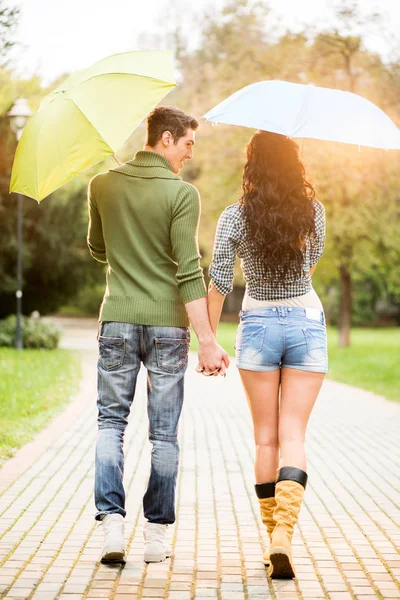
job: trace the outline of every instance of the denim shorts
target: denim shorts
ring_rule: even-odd
[[[240,312],[240,322],[236,338],[236,363],[238,368],[253,371],[271,371],[284,367],[314,372],[326,373],[328,369],[327,339],[324,313],[320,310],[297,307],[277,306],[249,310]]]

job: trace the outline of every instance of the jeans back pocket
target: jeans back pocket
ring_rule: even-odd
[[[125,339],[122,337],[109,337],[100,335],[98,336],[99,348],[99,362],[103,369],[108,371],[116,369],[122,366],[125,353]]]
[[[182,369],[187,363],[189,348],[189,339],[165,338],[155,338],[156,359],[158,367],[162,370],[168,373],[175,373]]]

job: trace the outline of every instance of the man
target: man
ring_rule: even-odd
[[[189,347],[189,319],[199,340],[199,371],[206,375],[224,374],[229,364],[228,356],[216,342],[209,323],[206,300],[206,290],[201,267],[197,236],[200,211],[200,198],[195,187],[183,181],[178,174],[185,162],[192,158],[198,120],[173,107],[158,107],[147,118],[147,142],[143,151],[137,153],[133,161],[92,178],[88,192],[89,215],[88,245],[91,255],[98,261],[108,263],[106,289],[100,312],[98,379],[98,434],[96,451],[95,500],[97,510],[96,519],[101,520],[104,532],[104,543],[101,560],[105,562],[123,562],[125,553],[123,525],[125,512],[123,439],[141,362],[148,370],[148,399],[149,439],[153,446],[149,483],[143,499],[144,515],[147,520],[144,530],[146,562],[159,562],[171,555],[166,540],[166,529],[175,519],[175,492],[179,452],[177,438],[178,424],[183,402],[183,385]]]

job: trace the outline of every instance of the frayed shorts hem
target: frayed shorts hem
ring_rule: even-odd
[[[271,372],[280,369],[280,367],[279,366],[271,365],[257,365],[250,363],[245,363],[239,362],[241,363],[236,363],[237,368],[240,369],[253,371],[258,372]]]
[[[284,364],[280,365],[256,365],[249,363],[243,363],[241,362],[236,364],[238,369],[247,370],[257,372],[272,372],[278,370],[282,368],[288,368],[292,369],[325,374],[328,372],[328,368],[321,366],[316,366],[312,367],[299,365],[288,365]]]
[[[308,366],[296,365],[289,365],[283,364],[282,367],[287,368],[289,368],[295,370],[300,370],[304,371],[311,372],[326,374],[328,371],[328,367],[316,365],[312,367]]]

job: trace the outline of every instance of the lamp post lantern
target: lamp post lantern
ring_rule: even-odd
[[[18,201],[17,236],[17,279],[16,302],[16,336],[15,345],[17,349],[23,349],[22,320],[22,255],[23,233],[22,219],[23,215],[23,196],[18,193],[17,196]],[[19,142],[28,119],[32,114],[26,99],[21,98],[16,100],[8,114],[11,128],[15,134],[18,142]]]

